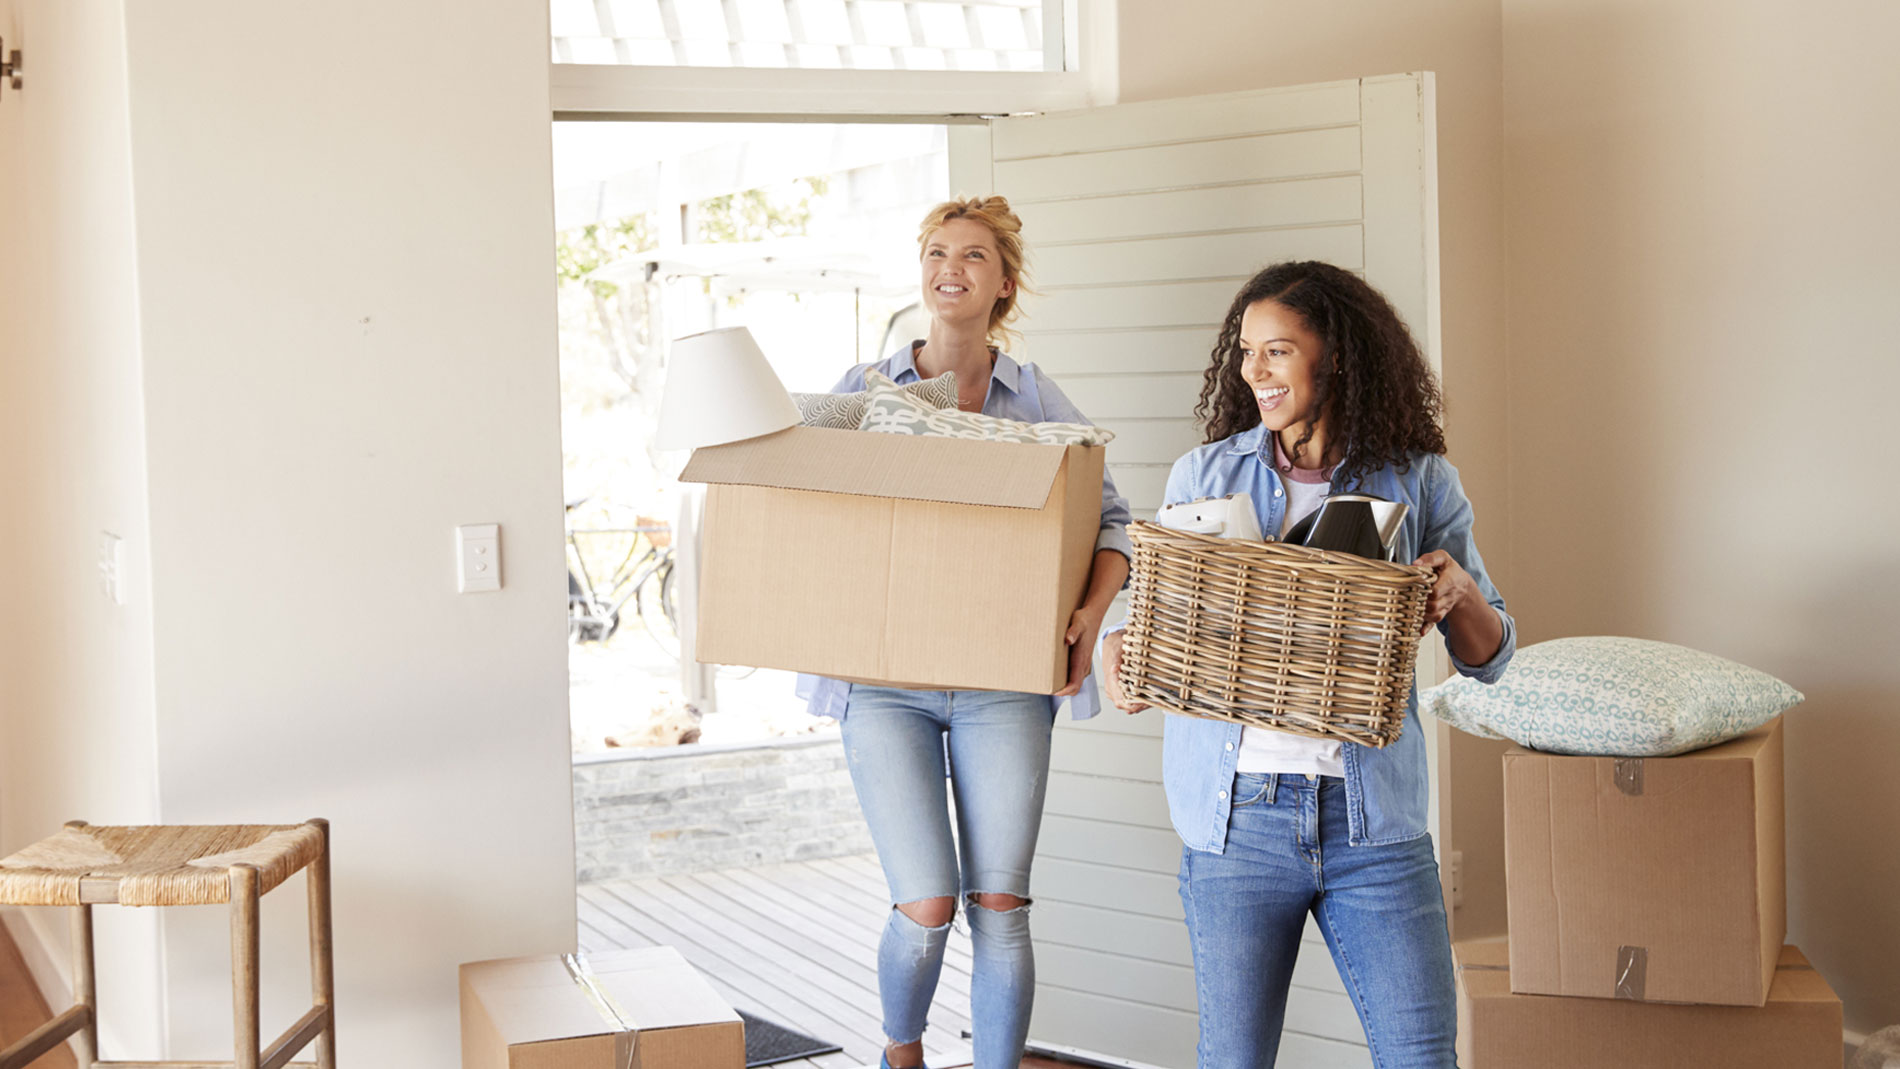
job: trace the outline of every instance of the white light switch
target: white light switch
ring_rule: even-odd
[[[99,559],[98,563],[99,577],[102,591],[114,605],[124,606],[123,575],[123,543],[120,537],[110,532],[101,532]]]
[[[458,526],[456,544],[457,548],[458,592],[467,593],[498,591],[501,587],[501,562],[499,550],[499,529],[496,523]]]

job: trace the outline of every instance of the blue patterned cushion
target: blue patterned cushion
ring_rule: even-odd
[[[1500,679],[1490,686],[1459,675],[1421,694],[1421,705],[1450,725],[1478,736],[1509,739],[1529,748],[1561,754],[1636,757],[1667,756],[1714,745],[1750,731],[1803,700],[1803,695],[1773,676],[1714,655],[1671,644],[1625,637],[1581,637],[1547,641],[1518,650]]]

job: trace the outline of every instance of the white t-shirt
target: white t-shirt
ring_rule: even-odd
[[[1339,741],[1312,738],[1266,728],[1244,727],[1235,771],[1246,773],[1287,773],[1343,777],[1345,773]],[[1330,489],[1330,471],[1284,470],[1289,466],[1279,447],[1276,434],[1274,444],[1276,461],[1287,497],[1287,504],[1280,535],[1316,510]]]

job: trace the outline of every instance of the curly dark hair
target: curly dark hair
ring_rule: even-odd
[[[1351,480],[1388,464],[1400,471],[1408,470],[1413,452],[1442,454],[1447,450],[1441,425],[1442,399],[1437,381],[1399,315],[1381,294],[1354,274],[1325,262],[1275,263],[1256,274],[1236,296],[1222,324],[1194,414],[1205,426],[1208,444],[1257,426],[1262,421],[1252,390],[1242,377],[1239,335],[1245,310],[1261,300],[1273,300],[1298,314],[1323,347],[1316,373],[1315,411],[1325,413],[1331,439],[1345,444],[1338,473]],[[1297,460],[1313,435],[1310,424],[1288,454]]]

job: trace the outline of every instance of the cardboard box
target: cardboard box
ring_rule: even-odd
[[[680,479],[709,484],[703,520],[696,657],[700,662],[780,668],[854,680],[916,687],[1054,692],[1066,685],[1068,648],[1062,639],[1071,615],[1082,599],[1100,526],[1102,447],[1034,445],[801,427],[695,452]]]
[[[1796,947],[1782,947],[1766,1004],[1762,1007],[1666,1004],[1512,993],[1515,968],[1508,964],[1515,945],[1508,950],[1504,942],[1472,942],[1454,944],[1458,991],[1458,1064],[1464,1069],[1787,1069],[1839,1069],[1843,1050],[1842,1009],[1839,999]]]
[[[745,1058],[743,1022],[674,948],[661,947],[582,956],[554,955],[463,964],[460,973],[463,1069],[743,1069]]]
[[[1559,756],[1513,747],[1504,759],[1507,905],[1511,935],[1511,978],[1514,992],[1655,1001],[1760,1006],[1767,997],[1786,929],[1782,738],[1779,719],[1731,742],[1676,757],[1641,759]]]

